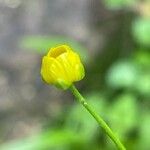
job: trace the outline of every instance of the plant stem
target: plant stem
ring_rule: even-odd
[[[70,89],[73,94],[77,99],[86,109],[95,119],[105,132],[111,139],[116,145],[119,150],[126,150],[126,149],[119,139],[115,135],[113,132],[106,123],[98,114],[98,113],[94,111],[92,107],[88,104],[84,98],[76,88],[74,85],[71,85]]]

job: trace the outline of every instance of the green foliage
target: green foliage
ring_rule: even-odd
[[[79,144],[85,142],[82,140],[84,140],[81,135],[75,133],[70,130],[57,130],[53,129],[42,133],[33,137],[31,137],[24,139],[12,142],[1,146],[0,149],[3,150],[46,150],[50,148],[51,149],[56,149],[63,150],[65,147],[65,150],[69,149],[69,146],[73,144]]]
[[[82,135],[86,140],[91,141],[94,137],[97,132],[98,125],[97,124],[94,119],[90,116],[84,108],[82,108],[80,104],[77,104],[70,112],[68,118],[67,116],[66,124],[66,128],[69,128],[75,132],[82,134]],[[90,103],[96,109],[98,113],[102,115],[104,111],[103,111],[105,107],[105,99],[98,93],[91,93],[86,96],[89,104]]]
[[[109,8],[112,9],[122,9],[120,8],[128,7],[135,4],[136,0],[104,0],[105,5]]]
[[[149,145],[150,135],[150,126],[149,128],[150,122],[150,113],[148,112],[144,113],[144,114],[141,119],[140,122],[139,127],[140,125],[139,136],[139,137],[138,141],[139,139],[138,143],[139,142],[138,146],[139,144],[139,149],[147,150],[150,149],[150,143]]]
[[[142,74],[138,80],[137,81],[136,83],[135,81],[135,87],[138,91],[139,93],[143,95],[150,96],[150,72],[146,74]]]
[[[135,20],[133,20],[131,30],[133,31],[131,31],[136,42],[141,45],[144,46],[150,47],[150,18],[145,16],[144,18],[144,16],[142,17],[135,18]],[[105,3],[106,7],[113,10],[124,9],[128,10],[129,8],[132,11],[134,11],[135,6],[141,5],[141,8],[143,3],[140,3],[140,0],[104,0],[104,5]],[[140,11],[139,9],[138,11]]]
[[[138,109],[135,96],[133,94],[125,93],[121,95],[120,95],[116,98],[115,99],[113,104],[109,106],[108,111],[108,115],[109,119],[108,120],[112,128],[117,134],[119,136],[123,139],[126,140],[128,139],[127,134],[128,133],[134,129],[136,127],[138,114]]]
[[[140,18],[136,19],[133,23],[132,29],[133,35],[136,41],[140,44],[146,46],[150,46],[150,18]]]
[[[84,62],[87,62],[89,58],[87,51],[83,46],[74,40],[69,39],[69,38],[57,36],[48,37],[36,36],[26,36],[21,40],[20,45],[20,46],[24,48],[24,49],[28,49],[34,51],[38,53],[43,54],[47,53],[48,50],[52,47],[54,47],[62,44],[66,44],[71,46],[76,52],[80,54],[81,57]]]
[[[134,59],[135,63],[139,65],[143,68],[150,68],[150,52],[146,49],[147,50],[142,49],[144,50],[139,50],[135,52],[134,57]]]
[[[57,130],[53,127],[52,127],[48,130],[33,137],[31,137],[24,139],[12,142],[12,143],[5,144],[0,147],[1,150],[45,150],[49,149],[68,150],[72,149],[73,150],[79,149],[80,150],[89,150],[94,147],[92,144],[96,139],[97,135],[102,134],[102,133],[95,120],[83,109],[82,108],[80,104],[77,104],[72,107],[71,107],[68,115],[66,115],[65,122],[62,128],[57,129]],[[101,94],[97,93],[91,93],[86,96],[89,101],[97,111],[101,114],[103,114],[106,103],[105,100]],[[97,144],[94,146],[97,147]]]
[[[133,63],[130,61],[119,61],[115,63],[110,67],[110,68],[107,73],[106,80],[107,84],[112,87],[115,88],[125,88],[123,87],[127,88],[127,87],[129,88],[133,86],[135,82],[138,77],[139,73],[138,72],[137,66]]]
[[[139,66],[140,70],[141,73],[139,75],[135,83],[134,82],[134,86],[133,88],[137,90],[138,93],[144,96],[149,97],[150,97],[150,68],[149,70],[150,66],[150,55],[149,51],[139,50],[141,51],[137,51],[134,56],[133,59],[134,57],[134,62]]]
[[[148,142],[150,138],[149,135],[150,135],[148,126],[150,119],[150,112],[148,108],[150,103],[149,104],[150,95],[150,54],[148,50],[143,48],[139,49],[141,50],[134,51],[134,54],[133,52],[130,58],[129,58],[125,61],[121,59],[116,61],[110,67],[107,72],[106,81],[107,85],[114,91],[118,90],[123,89],[123,93],[121,94],[117,93],[113,100],[108,108],[108,112],[107,116],[109,123],[114,130],[117,134],[119,136],[126,142],[127,149],[135,150],[138,149],[146,150],[150,149],[149,143]],[[142,105],[141,103],[142,100]]]

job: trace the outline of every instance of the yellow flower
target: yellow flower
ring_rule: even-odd
[[[81,62],[79,55],[72,50],[69,46],[65,45],[60,45],[62,46],[55,47],[50,49],[47,55],[43,57],[42,62],[41,71],[41,75],[44,81],[49,84],[52,84],[63,89],[65,89],[69,88],[72,83],[79,80],[83,79],[84,75],[85,75],[84,70],[84,68]]]

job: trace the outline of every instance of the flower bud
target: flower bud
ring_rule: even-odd
[[[72,50],[69,46],[65,45],[60,45],[62,46],[55,47],[50,49],[47,55],[43,57],[42,62],[41,71],[41,75],[44,81],[49,84],[52,84],[60,88],[65,89],[69,88],[73,82],[79,81],[79,80],[83,79],[83,78],[85,74],[83,65],[81,62],[79,55]]]

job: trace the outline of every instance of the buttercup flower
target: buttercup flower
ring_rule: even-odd
[[[48,84],[52,84],[60,88],[65,89],[69,89],[72,93],[77,99],[79,103],[81,103],[84,107],[94,118],[102,128],[105,132],[114,142],[119,150],[126,150],[126,148],[124,146],[109,127],[106,123],[92,107],[88,104],[84,98],[77,89],[74,85],[73,82],[81,80],[84,76],[85,75],[84,70],[84,68],[81,62],[79,55],[72,50],[69,46],[65,45],[63,45],[53,48],[51,48],[46,56],[43,57],[42,62],[41,71],[41,75],[44,81],[48,83]]]
[[[42,62],[41,71],[41,75],[44,81],[49,84],[52,84],[63,89],[65,89],[69,88],[72,84],[72,83],[80,80],[83,79],[84,75],[85,75],[84,68],[81,62],[79,55],[72,50],[69,46],[65,45],[60,45],[62,46],[55,47],[50,49],[47,55],[43,57]]]

